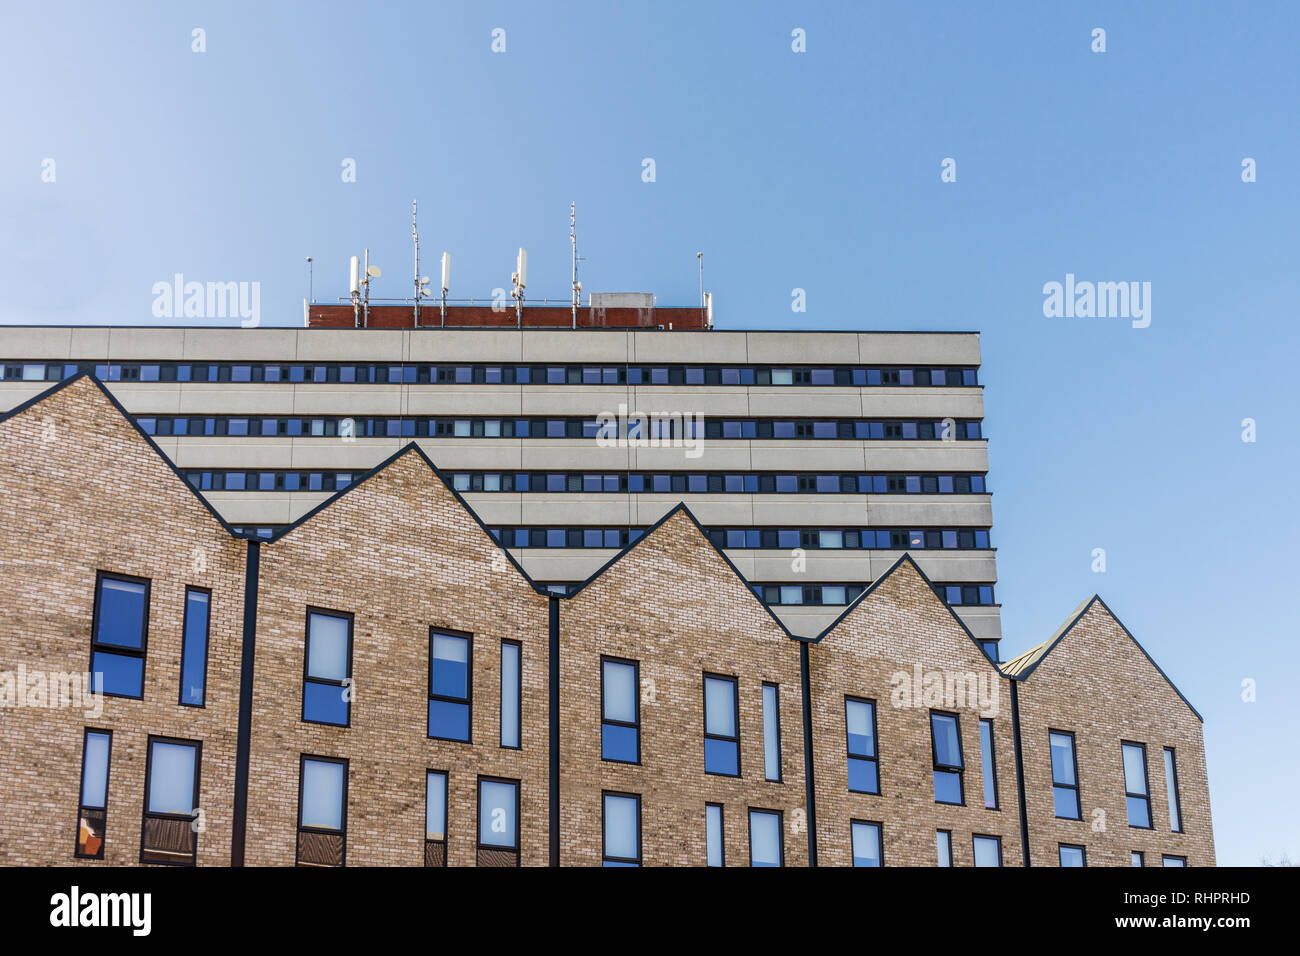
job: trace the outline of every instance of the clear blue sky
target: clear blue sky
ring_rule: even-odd
[[[1300,849],[1296,612],[1297,308],[1300,5],[1284,3],[712,4],[652,3],[258,4],[5,3],[0,38],[0,274],[5,278],[0,323],[151,323],[152,284],[181,271],[188,279],[261,282],[263,324],[298,324],[312,255],[318,300],[346,293],[346,257],[368,245],[385,272],[374,294],[404,296],[411,286],[410,200],[419,198],[429,274],[443,248],[453,252],[453,297],[485,296],[508,282],[517,246],[529,248],[529,296],[568,297],[568,202],[577,201],[587,291],[654,291],[663,305],[697,301],[697,250],[703,249],[719,328],[980,329],[1006,656],[1046,638],[1082,598],[1099,591],[1204,715],[1219,862],[1240,865]],[[1121,319],[1045,319],[1042,286],[1070,272],[1083,279],[1152,282],[1152,325],[1140,330]],[[1092,28],[1107,30],[1107,53],[1090,52]],[[940,183],[943,158],[957,160],[957,182]],[[1242,158],[1256,159],[1258,182],[1241,182]],[[1096,547],[1107,549],[1107,573],[1089,570]],[[191,53],[192,28],[206,30],[206,53]],[[791,312],[793,288],[806,289],[807,313]],[[1242,443],[1244,417],[1257,420],[1258,442]],[[806,30],[807,53],[791,52],[792,29]],[[341,182],[341,162],[356,159],[357,183]],[[1240,700],[1244,678],[1257,680],[1257,702]],[[506,30],[506,53],[490,51],[495,27]],[[643,158],[655,159],[657,182],[641,181]],[[55,159],[56,182],[41,182],[43,159]]]

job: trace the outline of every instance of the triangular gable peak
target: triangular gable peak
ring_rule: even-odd
[[[728,589],[741,606],[751,606],[764,621],[770,621],[776,631],[787,637],[794,637],[772,611],[754,592],[745,578],[727,556],[710,541],[699,522],[685,504],[678,504],[634,542],[622,550],[578,587],[568,600],[579,601],[598,585],[638,592],[639,601],[652,607],[656,602],[646,600],[645,591],[659,589],[665,592],[664,602],[679,601],[693,589],[714,595],[713,603],[717,603],[717,586]]]
[[[22,403],[0,417],[0,442],[15,447],[5,455],[8,465],[24,459],[17,449],[30,448],[37,472],[50,455],[42,450],[57,442],[64,453],[71,444],[84,449],[83,459],[88,462],[102,461],[103,465],[82,476],[81,496],[91,502],[119,497],[122,487],[133,485],[138,489],[153,489],[190,513],[195,521],[212,521],[234,537],[235,531],[177,469],[171,460],[102,383],[83,371]]]
[[[1150,666],[1200,721],[1203,717],[1122,622],[1098,595],[1094,595],[1061,627],[1053,638],[1010,662],[1008,666],[1018,662],[1013,678],[1029,682],[1035,673],[1055,667],[1068,668],[1085,678],[1089,675],[1122,673],[1125,666]],[[1098,653],[1114,654],[1114,660],[1108,662],[1095,659]],[[1073,653],[1078,647],[1084,655]]]
[[[464,543],[466,560],[486,562],[494,570],[517,575],[520,582],[533,590],[545,593],[496,539],[469,505],[450,485],[431,459],[414,443],[409,443],[393,455],[356,479],[346,488],[332,495],[271,538],[271,547],[286,538],[291,544],[300,529],[316,529],[321,523],[336,530],[339,542],[379,537],[382,523],[405,520],[411,521],[411,501],[423,499],[438,515],[435,521],[410,527],[411,533],[446,537],[453,536]]]

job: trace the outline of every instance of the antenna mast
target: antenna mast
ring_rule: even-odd
[[[419,328],[419,310],[422,291],[419,267],[419,246],[417,222],[417,200],[412,201],[412,230],[414,249],[414,270],[413,327]]]
[[[577,311],[580,304],[581,292],[581,284],[578,280],[577,275],[578,262],[582,257],[578,256],[576,240],[576,204],[571,201],[571,212],[570,216],[572,259],[572,328],[577,329]]]

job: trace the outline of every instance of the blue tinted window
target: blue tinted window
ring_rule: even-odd
[[[851,828],[853,867],[880,867],[882,863],[880,829],[878,824],[870,823],[852,822]]]
[[[771,811],[749,810],[750,863],[752,867],[780,867],[783,863],[782,825],[780,813]]]
[[[100,575],[97,582],[92,644],[92,684],[96,693],[141,698],[143,693],[143,676],[149,590],[147,582]]]
[[[431,658],[430,699],[428,711],[428,736],[468,742],[470,727],[470,643],[468,637],[434,632],[432,638]]]
[[[852,792],[879,793],[876,756],[874,703],[867,701],[846,698],[846,727],[848,758],[848,786]]]
[[[640,813],[639,798],[629,795],[605,793],[603,797],[603,839],[604,843],[603,862],[604,866],[638,866],[640,861]]]
[[[351,618],[341,615],[312,611],[308,613],[308,633],[306,653],[303,712],[303,720],[344,726],[349,723],[350,709],[350,692]]]
[[[739,776],[739,742],[736,685],[735,679],[706,676],[704,680],[705,702],[705,770],[709,773]]]
[[[638,669],[636,663],[603,659],[602,664],[602,759],[619,762],[635,763],[639,761],[639,716]]]
[[[497,848],[518,850],[518,784],[514,782],[490,780],[479,780],[479,845]]]
[[[203,706],[205,702],[206,668],[210,597],[207,592],[190,589],[186,594],[181,670],[180,702],[186,705]]]

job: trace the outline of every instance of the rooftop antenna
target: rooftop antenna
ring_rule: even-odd
[[[419,328],[419,311],[421,299],[425,297],[430,297],[431,293],[428,287],[430,281],[429,276],[420,276],[419,259],[419,244],[417,224],[417,202],[413,200],[412,207],[412,227],[415,257],[414,286],[414,327]],[[444,307],[444,325],[445,323],[445,305]]]
[[[367,247],[364,252],[364,277],[360,283],[364,287],[362,305],[362,328],[368,328],[368,315],[371,280],[382,275],[380,268],[369,264],[369,251]]]
[[[309,301],[314,302],[313,285],[313,258],[309,256],[306,260],[309,270]]]
[[[360,293],[359,264],[358,257],[354,255],[350,257],[350,274],[349,287],[354,313],[354,327],[360,327]]]
[[[700,299],[700,306],[702,310],[705,308],[705,302],[703,280],[703,259],[704,253],[701,251],[696,254],[699,261],[699,277]]]
[[[447,293],[449,289],[450,273],[450,256],[449,252],[443,251],[441,261],[441,325],[445,327]]]
[[[512,296],[516,301],[517,326],[522,329],[522,313],[526,283],[526,276],[527,254],[525,249],[521,247],[518,252],[516,270],[512,275]]]
[[[580,302],[582,286],[577,277],[578,262],[585,257],[578,256],[576,240],[576,204],[571,202],[570,224],[571,228],[572,264],[572,328],[577,329],[577,312]]]

